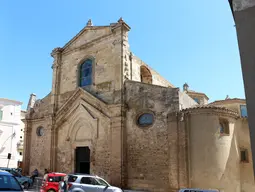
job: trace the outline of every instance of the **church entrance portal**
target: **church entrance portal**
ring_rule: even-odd
[[[77,147],[75,151],[76,159],[76,168],[75,172],[78,173],[90,174],[90,151],[89,147]]]

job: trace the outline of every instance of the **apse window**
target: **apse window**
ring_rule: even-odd
[[[247,110],[247,109],[246,105],[240,105],[241,118],[242,117],[248,117]]]
[[[146,127],[151,126],[154,122],[154,117],[152,113],[144,113],[140,115],[139,115],[137,119],[137,124],[141,127]]]
[[[229,135],[230,131],[229,130],[229,124],[228,120],[224,119],[220,119],[219,121],[220,129],[220,134],[223,135]]]
[[[147,67],[143,66],[141,66],[140,69],[140,74],[141,82],[143,83],[152,84],[152,75],[150,71]]]
[[[240,152],[240,158],[241,162],[246,162],[247,164],[248,160],[248,150],[246,149],[241,149]]]

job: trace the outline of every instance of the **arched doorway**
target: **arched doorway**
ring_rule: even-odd
[[[90,148],[86,146],[87,147],[76,147],[75,152],[75,160],[76,158],[75,165],[75,172],[78,173],[90,174]]]
[[[150,71],[147,67],[143,66],[140,67],[140,72],[141,82],[143,83],[152,84],[152,76]]]

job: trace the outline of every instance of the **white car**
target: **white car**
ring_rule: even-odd
[[[124,192],[120,188],[112,186],[107,182],[103,179],[97,176],[82,174],[72,174],[68,175],[68,180],[69,192],[111,192]]]

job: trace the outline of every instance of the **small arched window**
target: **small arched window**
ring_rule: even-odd
[[[79,86],[82,87],[89,85],[93,84],[92,83],[92,65],[93,63],[91,59],[89,59],[85,60],[80,66],[80,68],[79,72],[80,70]]]
[[[143,66],[141,66],[140,69],[141,82],[144,83],[152,84],[152,75],[150,71],[147,67]]]

